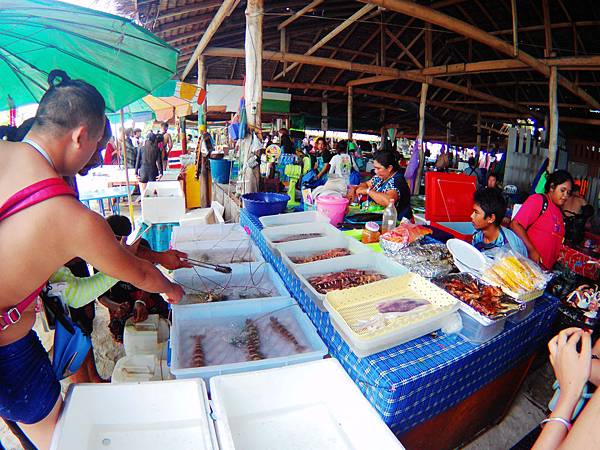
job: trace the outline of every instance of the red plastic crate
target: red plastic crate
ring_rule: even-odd
[[[441,222],[470,222],[470,218],[473,208],[473,198],[476,188],[476,177],[462,174],[439,172],[427,172],[425,176],[425,218],[430,221]]]

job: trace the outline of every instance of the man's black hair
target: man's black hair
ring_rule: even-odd
[[[105,102],[102,96],[94,86],[82,80],[72,80],[63,70],[52,70],[48,77],[49,88],[41,99],[35,118],[34,127],[50,128],[57,129],[61,131],[70,130],[82,125],[88,127],[90,133],[99,133],[105,124]]]
[[[496,226],[500,226],[505,215],[507,207],[506,201],[502,195],[501,190],[486,187],[475,192],[474,197],[474,203],[478,205],[483,210],[485,218],[489,218],[493,214],[495,217],[494,223]]]
[[[126,216],[118,215],[112,215],[108,217],[107,216],[106,220],[115,235],[121,237],[130,235],[132,231],[132,226],[130,220]]]

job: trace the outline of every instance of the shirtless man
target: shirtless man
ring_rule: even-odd
[[[64,72],[52,71],[49,80],[51,87],[41,100],[33,127],[22,143],[0,142],[3,174],[0,179],[0,286],[0,417],[17,422],[40,450],[48,448],[62,404],[60,385],[53,373],[49,358],[32,328],[35,318],[36,294],[56,270],[74,257],[80,257],[107,274],[130,283],[145,291],[166,294],[170,302],[177,303],[183,295],[182,288],[166,279],[153,264],[139,259],[116,241],[110,228],[104,219],[78,202],[60,177],[74,175],[93,157],[103,133],[105,104],[103,98],[95,88],[80,80],[69,80]],[[17,207],[8,208],[14,201]]]
[[[562,207],[563,214],[566,216],[572,216],[577,215],[582,213],[583,207],[588,204],[585,199],[580,196],[580,185],[575,184],[571,192],[571,195],[566,201]]]
[[[167,122],[163,122],[161,125],[163,137],[164,147],[164,151],[163,158],[166,162],[167,160],[171,150],[173,147],[173,142],[171,136],[168,131],[169,126]]]

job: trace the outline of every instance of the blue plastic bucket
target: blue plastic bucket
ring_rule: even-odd
[[[257,217],[268,215],[276,215],[284,212],[290,199],[288,195],[276,193],[267,193],[260,192],[256,193],[250,193],[242,195],[241,197],[243,201],[243,208],[247,210],[250,213]]]
[[[228,184],[230,177],[231,161],[226,159],[209,159],[212,180],[217,183],[224,184]]]

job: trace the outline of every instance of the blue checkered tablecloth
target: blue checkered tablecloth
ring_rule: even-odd
[[[309,316],[333,357],[337,358],[348,373],[395,434],[399,435],[457,404],[516,365],[520,361],[531,354],[548,336],[549,330],[556,313],[558,299],[549,298],[538,302],[532,314],[525,320],[517,324],[507,323],[504,332],[484,344],[476,345],[457,335],[428,335],[365,358],[358,358],[331,325],[327,312],[320,311],[302,287],[299,279],[270,251],[260,231],[262,227],[257,218],[242,210],[240,220],[263,253],[265,259],[275,267],[290,292]]]

